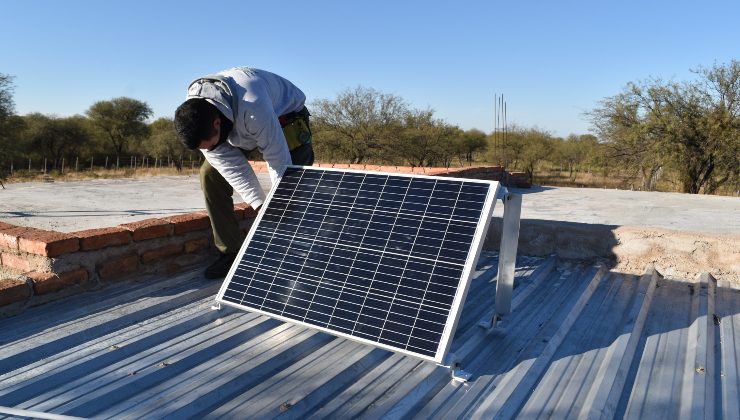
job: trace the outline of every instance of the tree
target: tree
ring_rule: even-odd
[[[14,87],[12,83],[14,77],[6,74],[0,73],[0,124],[14,114],[14,108],[13,93]]]
[[[404,100],[396,96],[379,92],[373,89],[359,86],[353,89],[348,89],[340,93],[336,100],[332,101],[323,99],[315,101],[311,106],[316,147],[320,151],[326,148],[321,144],[327,140],[335,149],[331,152],[336,155],[344,156],[353,163],[362,163],[372,157],[377,157],[382,147],[383,140],[392,135],[401,125],[404,117],[408,112],[407,106]]]
[[[599,106],[590,113],[592,123],[600,136],[610,146],[610,156],[637,170],[642,176],[644,188],[651,188],[657,175],[664,165],[675,168],[679,176],[682,191],[687,193],[712,192],[725,183],[736,185],[738,181],[738,168],[740,164],[738,101],[740,94],[740,62],[734,60],[729,64],[696,71],[700,80],[678,83],[668,83],[656,80],[639,83],[629,83],[622,93],[602,100]]]
[[[149,133],[149,128],[145,122],[152,114],[151,108],[144,102],[125,97],[121,97],[106,101],[98,101],[88,109],[87,114],[94,126],[98,128],[110,142],[117,157],[125,152],[132,142],[146,137]]]
[[[181,156],[186,153],[191,153],[179,140],[176,133],[173,118],[161,117],[150,124],[150,135],[145,145],[146,153],[153,156],[160,158],[171,156],[176,157]],[[175,161],[179,171],[181,169],[179,160],[176,159]]]
[[[598,142],[596,137],[592,135],[581,135],[571,134],[565,140],[559,141],[554,143],[554,154],[559,161],[565,163],[569,172],[569,177],[571,181],[575,181],[575,173],[580,171],[582,166],[587,160],[593,156],[596,146]]]
[[[734,191],[740,191],[740,61],[734,60],[727,65],[723,66],[714,65],[711,69],[704,68],[697,71],[703,76],[704,87],[708,94],[711,105],[709,118],[710,136],[715,147],[714,160],[710,163],[715,165],[716,174],[708,173],[705,188],[705,193],[714,193],[721,186],[725,184],[731,186]]]
[[[434,154],[438,142],[440,142],[443,128],[441,122],[434,119],[432,110],[414,110],[407,113],[404,119],[401,130],[396,131],[396,136],[386,142],[386,149],[389,156],[397,156],[412,167],[423,166],[431,160]]]
[[[6,169],[13,157],[16,143],[11,134],[13,132],[14,110],[13,91],[12,76],[0,73],[0,184],[7,176]]]
[[[523,141],[525,145],[522,149],[518,158],[523,168],[527,174],[532,183],[534,180],[534,173],[540,161],[544,160],[551,155],[552,149],[552,136],[547,132],[535,128],[524,131],[519,138]]]
[[[458,139],[458,151],[459,149],[461,164],[463,160],[469,165],[472,164],[474,154],[485,149],[487,145],[486,134],[478,129],[472,129],[464,132]]]
[[[69,162],[78,155],[80,148],[90,142],[91,137],[85,117],[79,116],[60,118],[35,113],[25,116],[28,122],[27,138],[32,148],[42,157],[50,157],[52,168],[57,169],[61,167],[63,157]]]

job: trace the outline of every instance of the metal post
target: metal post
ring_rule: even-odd
[[[504,197],[504,209],[502,235],[499,252],[499,260],[495,301],[495,318],[498,319],[502,316],[510,313],[514,279],[515,267],[519,235],[522,196],[519,194],[507,193]]]

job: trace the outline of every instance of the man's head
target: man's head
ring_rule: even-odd
[[[213,150],[228,134],[228,130],[222,130],[221,126],[222,122],[221,114],[217,108],[202,98],[191,98],[186,101],[176,109],[174,123],[177,134],[181,142],[190,150],[201,149]]]

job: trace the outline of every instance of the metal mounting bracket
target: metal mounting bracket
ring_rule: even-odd
[[[221,310],[221,306],[220,302],[215,302],[211,307],[212,310]]]
[[[495,310],[491,317],[485,316],[477,325],[488,331],[496,329],[502,319],[501,315],[495,313]]]
[[[440,365],[448,369],[449,369],[451,377],[455,382],[462,383],[467,383],[473,375],[460,367],[460,363],[456,356],[452,353],[448,353],[442,365]]]

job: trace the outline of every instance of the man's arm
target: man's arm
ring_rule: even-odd
[[[212,151],[202,150],[203,154],[208,161],[229,183],[252,208],[256,209],[264,202],[265,194],[259,182],[257,177],[247,159],[240,149],[233,146],[226,141]]]

